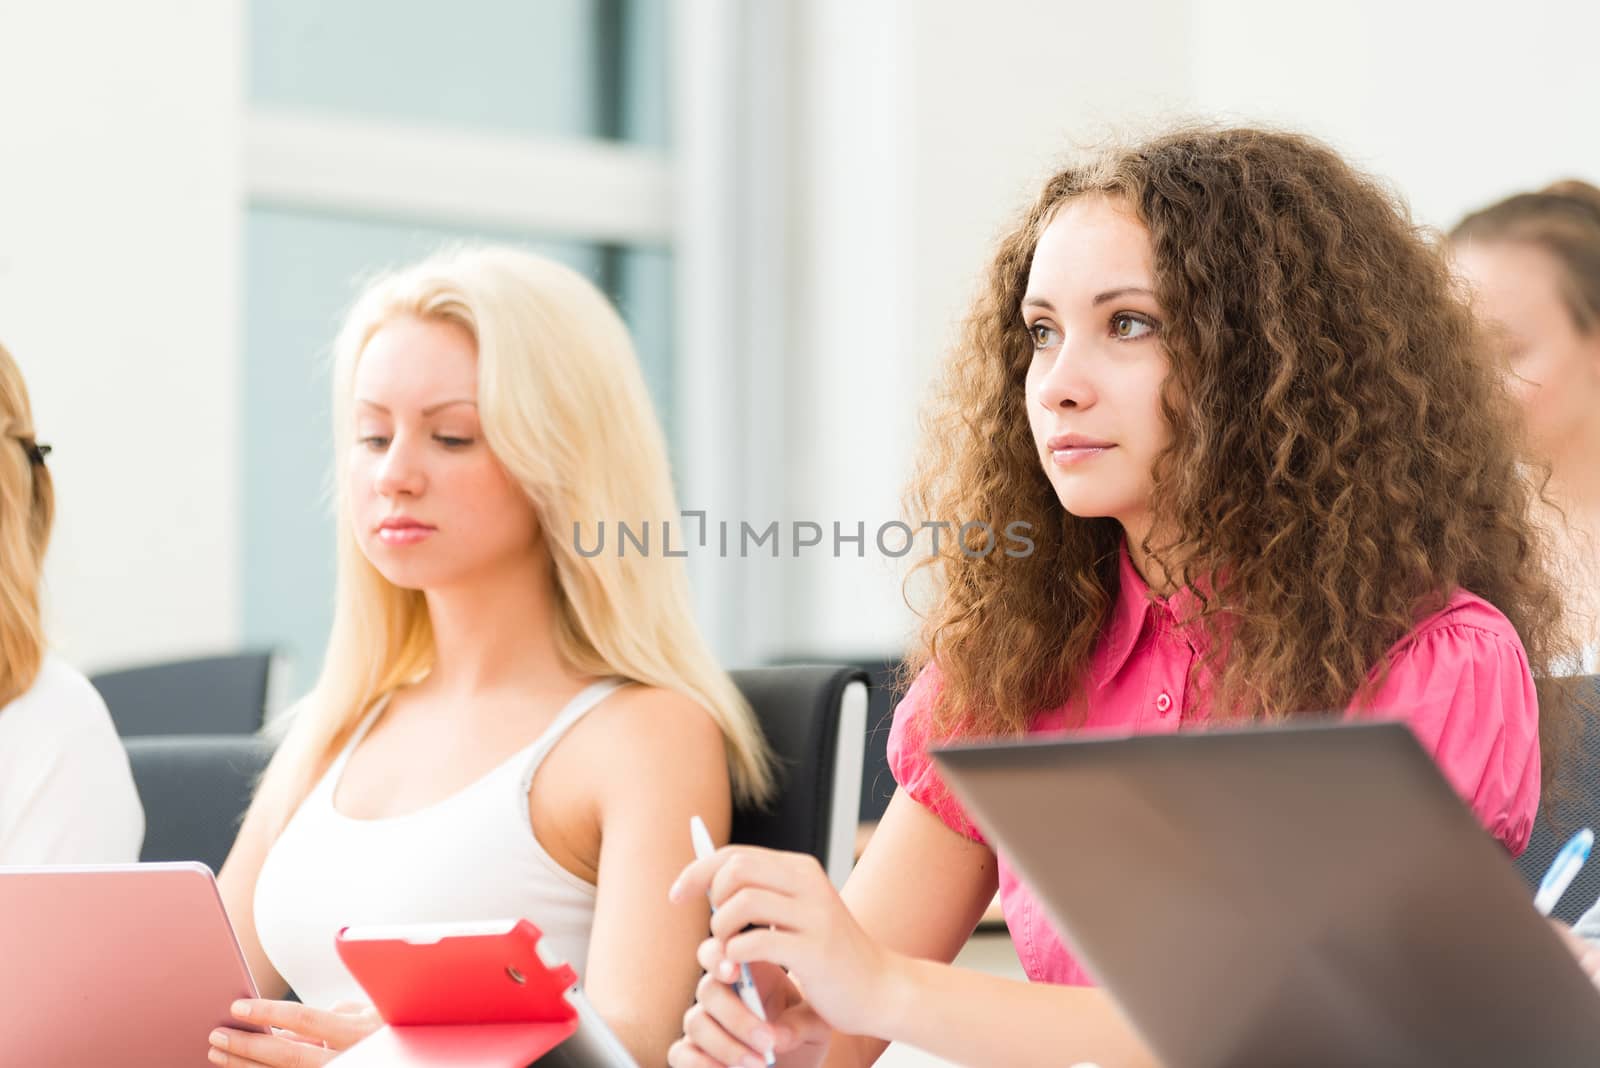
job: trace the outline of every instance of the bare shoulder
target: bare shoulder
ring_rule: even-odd
[[[611,695],[585,717],[583,744],[587,766],[600,772],[610,791],[631,792],[631,788],[659,790],[695,778],[707,777],[727,781],[727,756],[722,732],[708,710],[689,696],[662,688],[631,684]]]
[[[724,750],[721,730],[706,708],[686,695],[664,688],[630,685],[610,696],[589,714],[593,720],[594,734],[600,736],[620,754],[634,751],[658,759],[664,750],[677,754],[704,748],[719,754]]]

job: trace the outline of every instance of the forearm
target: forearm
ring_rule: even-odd
[[[1058,1068],[1087,1060],[1106,1068],[1143,1068],[1157,1063],[1115,1004],[1099,989],[1022,982],[926,960],[896,957],[887,979],[878,1039],[903,1042],[960,1065],[1003,1064],[1020,1067]],[[882,1047],[878,1042],[839,1036],[827,1062],[830,1068],[870,1064]]]
[[[836,1033],[828,1046],[828,1052],[821,1068],[868,1068],[875,1063],[887,1047],[888,1042],[868,1036],[848,1035]]]

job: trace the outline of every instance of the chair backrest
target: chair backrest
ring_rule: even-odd
[[[865,659],[856,664],[868,673],[869,701],[865,730],[865,751],[859,813],[860,822],[875,822],[882,818],[897,786],[888,762],[887,745],[896,706],[903,695],[901,674],[903,669],[901,657],[890,657],[874,661]]]
[[[218,871],[231,848],[258,779],[273,751],[272,742],[255,735],[187,736],[174,735],[124,739],[135,783],[144,807],[146,829],[141,861],[197,860]]]
[[[855,667],[831,665],[763,667],[733,671],[731,677],[753,709],[778,762],[780,790],[774,801],[764,809],[735,812],[732,841],[811,854],[821,862],[835,885],[841,885],[852,865],[858,816],[868,695],[866,673]]]
[[[270,649],[235,654],[166,662],[95,674],[90,680],[105,700],[118,731],[121,736],[251,734],[262,728],[267,709],[274,659]]]
[[[887,760],[887,741],[892,728],[893,714],[900,698],[904,696],[902,689],[903,658],[898,654],[876,657],[867,655],[833,661],[858,668],[867,674],[868,706],[865,724],[863,769],[858,818],[861,823],[874,823],[882,818],[897,786]],[[815,664],[830,658],[796,655],[777,660],[778,664]]]
[[[1515,863],[1529,887],[1536,888],[1559,850],[1575,831],[1588,826],[1600,834],[1600,723],[1593,715],[1600,706],[1600,676],[1579,677],[1575,696],[1584,712],[1584,731],[1580,743],[1562,766],[1556,789],[1541,805],[1528,847]],[[1600,899],[1600,849],[1596,855],[1585,865],[1551,914],[1571,924]]]

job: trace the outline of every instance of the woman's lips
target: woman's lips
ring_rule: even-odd
[[[1051,450],[1051,456],[1052,462],[1059,466],[1066,467],[1089,461],[1107,452],[1116,446],[1078,446]]]
[[[378,530],[378,538],[387,545],[402,546],[416,544],[428,538],[436,531],[432,528],[419,526],[405,526],[403,527],[383,527]]]
[[[1114,443],[1076,433],[1053,436],[1047,440],[1046,447],[1050,454],[1052,462],[1059,466],[1066,467],[1089,461],[1116,447]]]
[[[394,518],[383,521],[378,527],[377,534],[379,540],[388,545],[401,546],[416,544],[426,539],[436,532],[436,528],[409,518]]]

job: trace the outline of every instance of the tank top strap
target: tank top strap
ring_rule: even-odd
[[[342,774],[344,768],[355,750],[370,730],[389,703],[390,695],[386,694],[375,702],[373,706],[362,719],[341,751],[330,765],[320,781],[312,791],[313,795],[326,794],[331,804],[331,795]]]
[[[620,678],[607,678],[595,682],[586,687],[571,699],[542,734],[511,762],[520,768],[518,779],[520,796],[526,797],[535,774],[545,758],[560,740],[581,718],[614,692],[627,685],[628,680]]]

